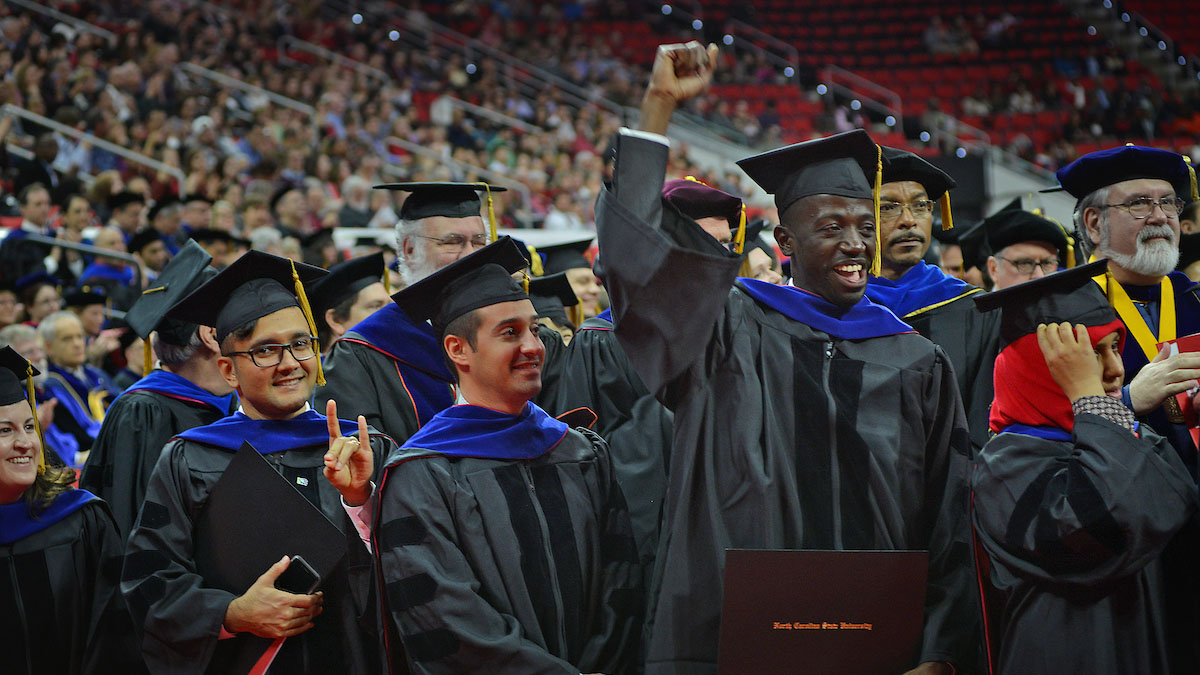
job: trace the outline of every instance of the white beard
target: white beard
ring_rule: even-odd
[[[428,258],[423,247],[417,247],[411,256],[407,257],[400,266],[401,275],[406,288],[410,286],[438,270]]]
[[[1103,243],[1105,252],[1110,260],[1125,269],[1143,276],[1161,277],[1165,276],[1175,269],[1179,258],[1178,237],[1169,226],[1148,226],[1139,232],[1136,250],[1133,255],[1114,252],[1108,249],[1108,236]],[[1158,240],[1151,242],[1145,242],[1148,238],[1168,233],[1171,238],[1170,242]]]

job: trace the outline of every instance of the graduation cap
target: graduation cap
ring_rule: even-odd
[[[107,206],[110,210],[114,211],[132,203],[145,204],[145,199],[142,194],[127,190],[110,195],[107,200]]]
[[[44,271],[36,271],[19,278],[15,281],[15,287],[18,292],[23,293],[34,286],[47,285],[57,288],[60,286],[60,280]]]
[[[541,246],[537,251],[544,257],[543,268],[546,275],[556,274],[570,269],[583,268],[591,269],[592,265],[584,255],[591,247],[594,237],[589,237],[584,239],[546,246]]]
[[[328,274],[324,269],[272,255],[252,249],[166,311],[167,317],[195,322],[215,328],[217,343],[221,342],[235,330],[272,313],[290,307],[298,307],[302,310],[312,335],[317,333],[303,283],[313,283]],[[325,384],[319,357],[317,367],[317,384]]]
[[[84,307],[97,304],[106,305],[108,300],[107,293],[103,287],[83,286],[71,291],[64,295],[63,300],[65,306],[69,308],[76,307]]]
[[[747,175],[768,193],[774,195],[777,208],[781,215],[796,201],[805,197],[823,194],[873,200],[876,219],[876,237],[878,241],[878,226],[879,192],[882,182],[882,150],[863,129],[856,130],[795,144],[740,160],[737,163]],[[880,249],[877,245],[871,272],[877,275],[880,265]]]
[[[911,152],[885,146],[881,146],[884,163],[883,172],[883,183],[907,181],[917,182],[923,186],[929,199],[939,201],[942,220],[942,230],[949,230],[953,228],[948,191],[957,185],[956,181],[945,172],[931,163]]]
[[[147,213],[147,218],[149,222],[153,222],[154,220],[165,208],[179,204],[179,199],[172,195],[168,195],[160,199],[156,200]]]
[[[1093,277],[1106,274],[1108,260],[1101,260],[1014,285],[1008,288],[974,296],[977,307],[982,312],[1002,309],[1000,330],[1001,348],[1031,333],[1035,333],[1039,324],[1066,322],[1091,326],[1101,326],[1116,320],[1117,316],[1098,284],[1093,281]]]
[[[551,275],[533,279],[529,282],[529,296],[539,317],[548,318],[558,324],[570,324],[576,328],[582,323],[582,308],[564,272]],[[571,307],[576,316],[568,317],[566,307]]]
[[[232,233],[221,229],[209,227],[194,228],[190,234],[191,239],[201,244],[222,242],[229,243],[233,243],[234,239]]]
[[[0,293],[6,292],[16,294],[17,292],[17,288],[15,282],[3,279],[0,279]]]
[[[735,231],[733,236],[736,252],[740,254],[743,250],[746,239],[746,226],[745,207],[741,199],[716,188],[709,186],[693,176],[688,176],[684,178],[667,181],[662,190],[662,197],[671,203],[687,216],[695,220],[708,217],[722,217],[728,219]]]
[[[0,349],[0,405],[7,406],[23,401],[28,401],[42,447],[38,462],[38,474],[45,472],[45,457],[46,447],[41,427],[37,417],[34,378],[41,372],[9,345]]]
[[[200,193],[194,193],[186,196],[186,198],[180,201],[185,204],[194,203],[198,202],[207,204],[211,206],[215,203],[213,200]]]
[[[127,246],[127,250],[131,253],[135,252],[139,253],[154,242],[161,241],[161,236],[158,231],[151,227],[146,227],[139,230],[132,235]]]
[[[528,299],[527,293],[511,275],[525,268],[526,262],[520,248],[510,236],[504,236],[491,244],[442,268],[392,296],[397,305],[416,323],[430,319],[440,339],[446,326],[455,319],[476,309],[504,302]]]
[[[1011,245],[1028,241],[1042,241],[1055,247],[1065,267],[1074,267],[1074,238],[1057,222],[1021,208],[1021,200],[1018,196],[999,210],[976,225],[963,232],[960,238],[965,268],[982,267],[987,258]]]
[[[188,241],[165,267],[150,287],[146,289],[125,315],[125,321],[134,333],[146,340],[144,351],[145,367],[144,373],[149,374],[153,369],[149,336],[154,331],[158,330],[158,339],[176,346],[187,345],[196,331],[197,324],[185,318],[167,318],[167,313],[178,302],[217,274],[210,266],[212,258],[196,241]]]
[[[443,182],[406,182],[374,185],[372,189],[394,190],[405,191],[411,193],[404,202],[398,215],[400,219],[413,221],[436,216],[455,218],[465,218],[481,215],[481,203],[478,192],[484,192],[486,196],[491,240],[497,240],[495,217],[491,193],[507,191],[504,187],[481,183]]]
[[[1184,156],[1174,152],[1130,144],[1125,146],[1093,152],[1082,156],[1056,172],[1060,185],[1042,192],[1064,190],[1079,200],[1097,190],[1119,182],[1147,178],[1165,180],[1173,186],[1177,196],[1195,201],[1199,200],[1195,172]]]
[[[539,277],[544,276],[545,272],[543,265],[543,261],[538,249],[534,246],[514,237],[513,240],[521,250],[527,262],[532,277]]]
[[[326,311],[349,299],[371,284],[380,283],[384,272],[384,259],[381,251],[339,263],[329,269],[329,274],[312,285],[310,291],[311,305],[315,316],[323,318]]]

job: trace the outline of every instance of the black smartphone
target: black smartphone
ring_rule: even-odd
[[[298,555],[292,557],[288,567],[276,580],[274,585],[277,589],[296,594],[310,594],[314,592],[320,581],[319,576],[309,563]]]

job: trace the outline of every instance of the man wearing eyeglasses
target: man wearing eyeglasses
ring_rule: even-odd
[[[1109,274],[1096,278],[1130,333],[1122,352],[1128,385],[1122,390],[1124,401],[1148,424],[1171,441],[1195,476],[1197,449],[1175,403],[1174,394],[1189,390],[1200,375],[1200,353],[1182,353],[1171,356],[1157,344],[1200,332],[1200,303],[1195,286],[1184,274],[1174,271],[1179,255],[1180,221],[1185,196],[1197,201],[1195,175],[1183,157],[1177,153],[1132,145],[1085,154],[1056,173],[1062,189],[1078,199],[1074,214],[1075,224],[1086,251],[1095,259],[1109,258]]]
[[[428,322],[413,320],[391,301],[353,327],[332,344],[326,364],[327,383],[315,390],[318,407],[332,398],[350,416],[364,415],[368,424],[402,443],[455,399],[455,380],[444,360],[440,346]],[[490,236],[481,213],[486,198],[490,212],[491,193],[506,189],[477,183],[401,183],[374,186],[378,189],[396,190],[409,193],[400,210],[396,228],[400,273],[406,286],[487,245]],[[542,336],[550,356],[564,349],[560,338],[548,331]],[[546,386],[544,395],[548,401],[554,388]]]
[[[979,312],[971,297],[983,290],[923,261],[931,245],[935,206],[942,204],[943,229],[952,227],[948,207],[949,191],[957,184],[948,174],[913,153],[884,146],[882,150],[884,163],[880,202],[879,236],[880,274],[869,278],[866,294],[872,301],[887,307],[922,335],[942,348],[953,365],[974,447],[981,448],[988,440],[988,410],[993,398],[992,365],[999,348],[998,316]]]
[[[302,294],[303,284],[325,275],[323,270],[252,250],[171,308],[166,315],[212,327],[222,353],[216,364],[224,381],[240,395],[239,411],[217,422],[182,432],[164,448],[149,480],[145,500],[127,546],[121,586],[135,619],[142,653],[151,673],[245,672],[278,638],[285,638],[274,657],[273,673],[377,673],[376,638],[361,627],[373,625],[371,558],[368,546],[373,471],[396,445],[370,430],[361,416],[356,422],[337,419],[336,405],[330,401],[323,416],[308,405],[321,369],[312,318]],[[215,557],[231,555],[199,525],[213,489],[244,442],[248,442],[314,507],[320,510],[344,535],[345,556],[312,593],[275,587],[276,580],[295,562],[283,557],[265,569],[250,570],[260,576],[246,589],[225,587],[197,552],[212,549]],[[249,522],[282,528],[295,524],[248,512]],[[295,552],[270,550],[271,557]],[[260,510],[269,511],[274,505],[262,502]]]
[[[1035,213],[1023,210],[1019,198],[983,221],[979,226],[981,257],[987,254],[986,265],[988,276],[993,282],[992,290],[999,290],[1053,273],[1063,266],[1069,244],[1063,229],[1056,223]]]

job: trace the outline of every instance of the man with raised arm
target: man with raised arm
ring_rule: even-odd
[[[641,129],[618,134],[613,182],[596,204],[599,241],[618,339],[647,386],[675,413],[675,432],[656,578],[660,584],[650,625],[646,673],[716,673],[724,554],[727,549],[930,550],[924,632],[914,673],[946,673],[977,662],[977,615],[968,538],[965,474],[969,441],[958,391],[945,353],[886,310],[863,296],[877,241],[872,181],[879,182],[880,151],[863,130],[799,144],[740,161],[744,170],[775,198],[783,223],[774,233],[783,253],[791,258],[792,288],[735,277],[741,260],[712,239],[694,236],[695,223],[663,208],[660,193],[668,156],[667,127],[674,108],[707,88],[717,49],[694,44],[660,46],[641,110]]]

